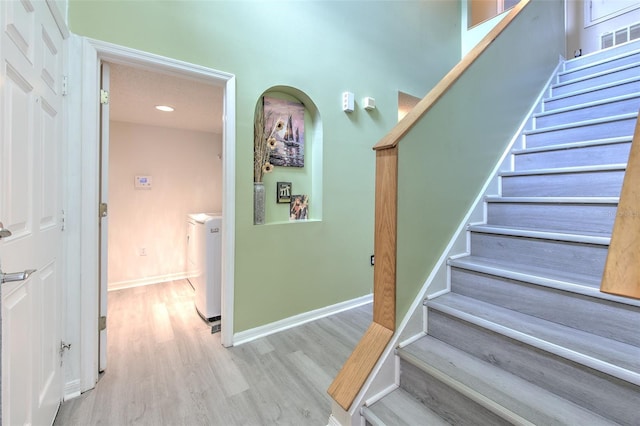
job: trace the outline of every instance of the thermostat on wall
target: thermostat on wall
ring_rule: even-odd
[[[152,177],[150,176],[135,176],[135,189],[151,189],[152,185]]]

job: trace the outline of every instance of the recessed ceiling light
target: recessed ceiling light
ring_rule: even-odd
[[[155,108],[161,111],[167,112],[171,112],[174,111],[174,108],[170,106],[164,105],[159,105],[155,106]]]

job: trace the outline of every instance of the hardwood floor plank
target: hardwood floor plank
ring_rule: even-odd
[[[109,292],[108,339],[108,369],[94,389],[63,403],[54,425],[226,425],[325,425],[331,410],[331,399],[327,393],[327,388],[371,322],[373,308],[369,305],[337,314],[231,348],[221,346],[219,333],[211,334],[210,326],[199,317],[193,305],[193,290],[186,280],[177,281]]]
[[[171,341],[175,338],[169,317],[169,313],[165,304],[163,303],[153,304],[152,311],[152,317],[151,328],[155,336],[155,342],[161,343]]]

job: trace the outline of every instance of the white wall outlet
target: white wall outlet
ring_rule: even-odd
[[[344,92],[342,95],[342,108],[344,112],[353,112],[354,110],[354,94],[351,92]]]
[[[143,248],[140,248],[139,253],[140,256],[147,256],[147,252],[145,247],[141,247]]]
[[[139,176],[135,176],[135,178],[134,185],[135,189],[151,189],[152,187],[152,178],[151,176],[147,176],[137,175]]]

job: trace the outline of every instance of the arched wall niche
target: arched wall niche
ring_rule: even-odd
[[[273,86],[262,93],[256,101],[256,112],[263,107],[263,101],[264,97],[302,103],[304,107],[304,167],[274,166],[272,172],[264,174],[262,179],[265,190],[265,225],[291,223],[302,223],[322,220],[323,202],[322,174],[323,166],[323,133],[322,120],[317,106],[307,94],[296,88],[289,86]],[[290,203],[278,203],[277,190],[278,182],[290,182],[292,186],[292,196],[299,195],[308,195],[308,218],[304,220],[291,220],[290,215]]]

